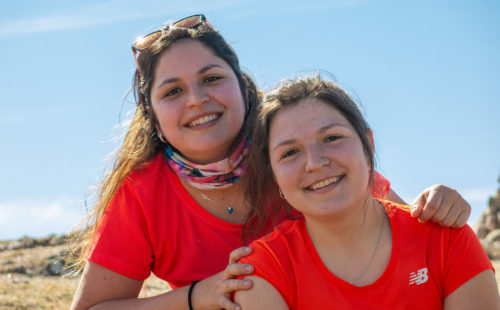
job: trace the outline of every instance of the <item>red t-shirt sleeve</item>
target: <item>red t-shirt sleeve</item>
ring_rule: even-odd
[[[288,257],[288,253],[277,253],[268,247],[266,243],[256,240],[249,245],[253,248],[253,252],[249,256],[241,258],[239,262],[240,263],[250,264],[254,266],[254,272],[250,275],[259,277],[270,283],[281,295],[288,304],[290,304],[290,293],[292,289],[290,286],[294,281],[286,274],[285,270],[291,270],[290,266],[286,266],[287,262],[286,257]],[[240,276],[236,278],[242,279],[246,276]]]
[[[444,296],[446,297],[466,282],[481,272],[490,269],[494,270],[493,266],[482,247],[476,235],[467,224],[463,228],[457,229],[447,229],[441,236],[441,244],[444,252],[442,256],[443,261],[441,262],[443,270],[442,275],[442,280],[444,284]]]
[[[390,188],[390,182],[383,176],[376,171],[375,170],[374,175],[372,190],[372,196],[377,199],[385,199],[385,198],[389,192]]]
[[[128,277],[138,280],[145,280],[150,274],[153,262],[153,252],[149,237],[147,221],[140,203],[130,186],[125,182],[118,190],[106,210],[93,242],[93,245],[88,256],[88,260]]]

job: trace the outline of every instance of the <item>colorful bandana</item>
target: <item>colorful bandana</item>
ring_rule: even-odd
[[[203,165],[198,164],[191,162],[178,153],[169,143],[164,150],[164,155],[169,165],[177,175],[185,179],[193,186],[199,189],[210,189],[228,187],[238,182],[245,171],[246,166],[242,164],[243,158],[248,154],[251,144],[251,139],[247,138],[242,140],[232,155],[220,161]]]

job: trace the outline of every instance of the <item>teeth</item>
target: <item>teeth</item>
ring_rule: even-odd
[[[340,178],[341,177],[333,177],[326,180],[324,180],[320,182],[316,183],[309,187],[310,189],[315,190],[325,187],[333,183],[337,182]]]
[[[190,122],[188,125],[191,127],[198,126],[216,119],[218,118],[218,115],[216,114],[210,114],[212,115],[208,115],[195,120],[195,121]]]

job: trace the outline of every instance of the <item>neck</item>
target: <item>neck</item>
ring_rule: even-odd
[[[379,226],[384,212],[378,201],[370,197],[359,205],[348,208],[343,214],[338,214],[334,217],[326,218],[311,218],[305,215],[306,224],[311,238],[315,243],[345,243],[349,244],[358,239],[362,240],[364,236],[374,232]]]
[[[182,178],[179,178],[180,182],[193,199],[204,209],[211,214],[216,217],[227,222],[235,224],[241,224],[245,223],[249,210],[249,209],[244,198],[244,190],[241,181],[229,187],[205,190],[202,190],[194,187]],[[228,207],[234,208],[232,212],[228,213]]]
[[[322,221],[305,217],[307,230],[317,252],[326,267],[338,277],[354,285],[361,286],[374,282],[382,273],[389,261],[392,248],[392,236],[389,222],[383,206],[377,201],[370,197],[364,204],[356,208],[356,212],[350,212],[333,220]]]

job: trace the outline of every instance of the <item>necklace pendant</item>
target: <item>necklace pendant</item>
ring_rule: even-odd
[[[232,214],[234,210],[231,206],[228,206],[227,208],[227,212],[228,214]]]

